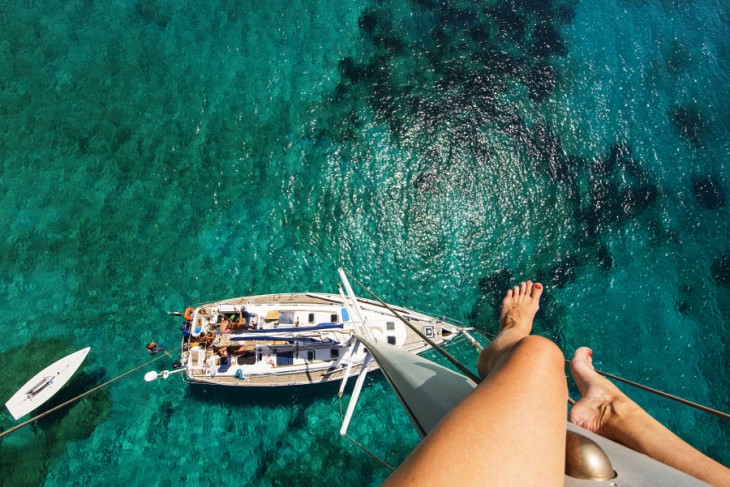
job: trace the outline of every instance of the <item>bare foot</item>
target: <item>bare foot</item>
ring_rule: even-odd
[[[730,470],[692,447],[660,423],[629,398],[613,384],[594,370],[591,356],[592,352],[589,348],[581,347],[575,353],[570,367],[571,373],[582,395],[581,399],[571,408],[569,417],[572,423],[620,443],[628,447],[713,485],[730,485]]]
[[[629,406],[634,403],[612,383],[597,373],[592,364],[592,350],[586,347],[582,347],[576,350],[570,365],[571,374],[577,385],[581,394],[581,399],[571,408],[569,417],[571,422],[592,432],[611,438],[613,438],[612,421],[617,415],[617,408],[624,406]]]
[[[539,300],[543,289],[541,284],[528,281],[527,283],[523,282],[520,285],[508,290],[503,300],[500,318],[500,333],[505,330],[512,328],[521,328],[524,332],[525,336],[531,332],[534,317],[539,308]]]
[[[481,353],[478,359],[477,369],[482,378],[486,377],[503,359],[514,347],[518,341],[530,334],[534,318],[539,308],[539,301],[543,288],[541,284],[527,281],[507,291],[502,303],[502,308],[500,316],[500,326],[498,335]]]

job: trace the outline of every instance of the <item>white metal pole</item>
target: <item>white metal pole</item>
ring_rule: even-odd
[[[345,288],[352,302],[352,304],[360,321],[361,322],[367,338],[372,341],[376,341],[375,340],[364,319],[356,296],[351,287],[348,279],[343,269],[339,267],[338,272]]]
[[[361,370],[348,406],[347,410],[340,432],[343,437],[346,433],[350,422],[364,382],[367,372],[367,368],[373,357],[372,354],[368,353],[363,361]]]

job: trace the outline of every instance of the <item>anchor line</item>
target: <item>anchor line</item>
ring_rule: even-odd
[[[73,403],[94,392],[148,365],[149,365],[166,356],[170,357],[169,352],[162,350],[163,355],[155,358],[120,375],[62,403],[28,420],[0,433],[0,438],[2,438],[42,418],[68,405]]]

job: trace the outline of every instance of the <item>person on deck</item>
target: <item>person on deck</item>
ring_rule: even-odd
[[[528,281],[507,291],[501,307],[499,335],[479,354],[477,369],[484,380],[437,425],[384,484],[403,486],[481,485],[500,486],[562,486],[564,482],[567,401],[568,393],[564,372],[564,357],[558,346],[548,339],[530,334],[543,289],[542,285]],[[617,442],[713,485],[730,486],[730,470],[696,450],[654,419],[608,380],[600,376],[593,368],[590,348],[583,347],[576,350],[570,369],[582,397],[570,410],[569,420],[573,423]],[[444,451],[461,462],[443,462]]]
[[[257,315],[249,312],[247,311],[246,306],[242,306],[240,311],[241,317],[244,321],[244,328],[250,328],[255,329],[255,323],[253,323],[252,318],[256,317]]]
[[[206,346],[214,342],[216,336],[215,332],[212,330],[205,333],[201,333],[197,340],[200,346]]]
[[[220,358],[220,367],[222,367],[218,370],[222,372],[227,370],[231,363],[231,360],[228,351],[227,347],[222,347],[216,352]]]

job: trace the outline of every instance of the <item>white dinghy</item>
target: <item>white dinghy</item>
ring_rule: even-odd
[[[5,404],[12,416],[16,420],[33,411],[47,401],[61,389],[77,370],[83,362],[90,351],[90,346],[66,356],[42,370],[22,386]]]

